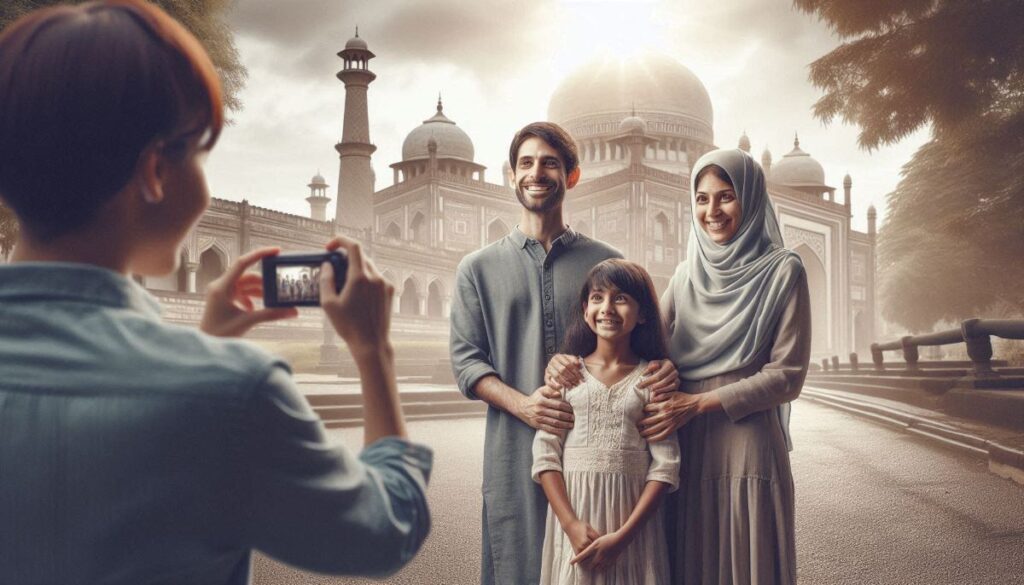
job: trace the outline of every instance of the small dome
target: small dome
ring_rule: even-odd
[[[311,185],[318,185],[327,186],[325,178],[318,171],[316,175],[315,174],[311,180]]]
[[[345,48],[346,50],[351,49],[368,50],[368,46],[365,40],[359,37],[358,27],[356,27],[355,36],[349,39],[346,43]]]
[[[852,179],[849,173],[847,173],[844,177],[843,182],[844,188],[848,188],[852,187]]]
[[[474,156],[474,146],[468,135],[443,114],[443,105],[439,98],[436,114],[423,122],[420,126],[411,131],[406,137],[402,147],[402,161],[430,158],[430,141],[433,140],[436,145],[436,158],[452,158],[473,162]]]
[[[634,132],[643,134],[647,132],[647,124],[645,120],[639,117],[634,114],[623,119],[619,125],[619,131],[623,133],[632,133]]]
[[[766,167],[771,165],[772,161],[772,156],[770,150],[767,148],[765,148],[761,156],[762,166]]]
[[[791,186],[825,186],[825,178],[823,166],[808,154],[800,149],[798,136],[794,141],[794,149],[772,165],[771,178],[774,182]]]
[[[867,212],[869,217],[874,217],[878,214],[874,205],[870,205],[868,208]]]

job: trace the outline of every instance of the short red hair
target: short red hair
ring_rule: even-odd
[[[10,25],[0,36],[0,197],[16,212],[23,227],[36,238],[56,237],[89,223],[102,206],[128,183],[135,171],[140,153],[155,141],[165,141],[165,151],[184,153],[184,147],[200,139],[199,148],[212,149],[224,124],[221,84],[212,62],[196,38],[160,8],[140,0],[102,0],[74,6],[60,5],[33,11]]]

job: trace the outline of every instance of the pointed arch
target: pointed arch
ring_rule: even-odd
[[[199,255],[198,268],[196,279],[196,293],[205,293],[206,289],[210,282],[220,277],[226,270],[229,263],[229,259],[228,255],[219,244],[215,242],[203,250]]]
[[[401,239],[402,237],[401,229],[398,224],[394,221],[390,221],[384,231],[384,236],[388,238],[397,239]]]
[[[414,278],[410,276],[405,281],[402,288],[402,292],[400,298],[400,306],[399,313],[406,315],[419,315],[419,288]]]
[[[427,226],[426,218],[422,212],[417,211],[413,217],[409,226],[410,240],[416,242],[426,244],[428,239]]]
[[[492,243],[504,237],[511,232],[506,223],[499,218],[495,218],[488,226],[487,231],[487,243]]]
[[[430,283],[428,288],[427,307],[427,316],[435,318],[440,318],[444,317],[444,290],[442,284],[436,279]]]
[[[812,339],[811,344],[812,356],[823,355],[828,352],[830,335],[828,324],[827,283],[827,274],[821,261],[812,249],[805,244],[799,244],[794,250],[801,258],[807,277],[810,298]]]

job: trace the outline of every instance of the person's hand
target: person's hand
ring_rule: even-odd
[[[593,570],[603,570],[613,565],[619,556],[629,544],[629,540],[626,535],[619,531],[615,531],[595,538],[584,550],[580,551],[570,560],[570,564],[577,564]]]
[[[328,261],[322,264],[320,276],[320,303],[332,325],[353,354],[376,353],[389,344],[389,332],[394,286],[382,277],[371,260],[363,257],[361,247],[355,240],[339,235],[327,244],[326,249],[330,251],[341,249],[346,252],[348,264],[344,286],[340,292],[336,292],[333,266]]]
[[[563,437],[567,431],[573,427],[574,417],[571,405],[562,399],[559,391],[543,385],[521,401],[518,411],[515,413],[518,418],[535,429],[546,431]]]
[[[657,442],[665,439],[682,427],[703,411],[702,406],[702,395],[694,395],[686,393],[677,392],[668,395],[667,399],[660,402],[651,402],[644,407],[645,416],[639,423],[640,434],[649,442]]]
[[[277,255],[281,248],[269,247],[255,250],[238,258],[236,262],[219,278],[208,284],[206,292],[206,300],[200,325],[200,329],[208,334],[223,337],[241,336],[256,325],[265,322],[296,317],[299,311],[293,307],[256,309],[252,298],[263,298],[262,275],[244,272],[264,257]]]
[[[576,520],[563,529],[569,540],[574,552],[579,553],[586,549],[593,541],[602,535],[588,523],[581,520]]]
[[[583,382],[583,377],[582,373],[584,366],[582,358],[565,354],[556,354],[551,359],[545,371],[545,382],[548,387],[558,390],[561,389],[570,389]]]
[[[639,388],[648,388],[651,392],[651,401],[658,402],[666,400],[671,393],[677,391],[679,387],[679,378],[678,371],[671,360],[653,360],[647,365],[641,381],[638,385]]]

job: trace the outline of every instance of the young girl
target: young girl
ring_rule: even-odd
[[[667,357],[656,295],[649,275],[636,263],[615,259],[602,262],[592,269],[580,295],[580,310],[567,333],[562,353],[584,357],[583,383],[565,392],[565,399],[573,406],[575,425],[564,438],[538,430],[533,446],[533,478],[541,484],[550,503],[542,555],[541,584],[659,585],[668,583],[668,559],[660,515],[655,513],[662,495],[678,487],[679,445],[675,438],[648,445],[637,428],[650,392],[636,387],[648,361]]]

